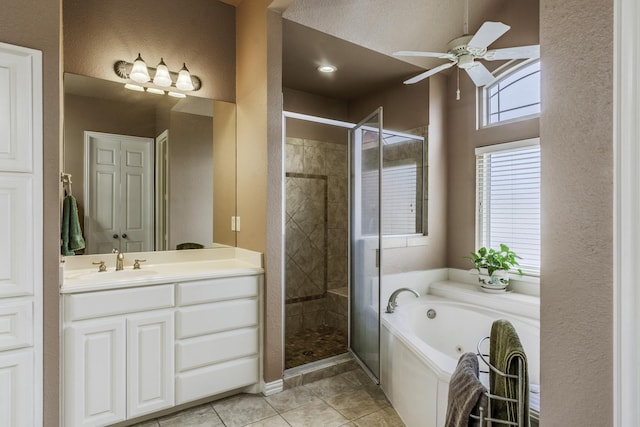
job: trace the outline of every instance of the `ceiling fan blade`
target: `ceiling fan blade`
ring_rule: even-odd
[[[477,87],[480,87],[488,84],[494,80],[495,78],[492,73],[488,71],[488,70],[482,63],[476,62],[474,66],[470,68],[465,69],[469,76]]]
[[[473,48],[484,49],[500,37],[511,28],[507,25],[500,22],[495,22],[487,21],[481,26],[477,32],[468,43],[469,48]]]
[[[450,63],[447,63],[431,69],[418,75],[411,78],[405,81],[404,80],[404,84],[413,84],[423,80],[443,70],[450,68],[455,65],[455,61]]]
[[[429,52],[413,51],[397,51],[392,53],[393,56],[400,56],[423,57],[429,57],[447,59],[453,60],[457,57],[455,55],[448,53]]]
[[[497,60],[519,59],[540,58],[540,45],[530,45],[528,46],[524,46],[491,50],[487,51],[483,58],[490,61]]]

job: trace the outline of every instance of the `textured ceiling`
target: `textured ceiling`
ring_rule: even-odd
[[[283,28],[283,85],[289,88],[339,99],[355,99],[376,89],[401,84],[405,79],[421,72],[421,68],[394,58],[290,21],[284,19]],[[337,72],[329,74],[317,71],[317,66],[329,63],[337,67]]]
[[[351,99],[365,94],[378,88],[398,84],[407,78],[447,61],[435,58],[394,58],[390,53],[400,50],[414,50],[444,52],[447,42],[464,34],[465,10],[465,0],[293,0],[283,14],[283,85],[291,88],[342,99]],[[509,0],[469,0],[469,33],[473,33]],[[321,61],[331,62],[340,69],[332,76],[321,75],[315,69]],[[491,47],[504,47],[509,45],[498,40]]]

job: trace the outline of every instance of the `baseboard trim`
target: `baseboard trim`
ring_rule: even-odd
[[[283,379],[281,379],[267,383],[263,383],[262,388],[262,392],[264,396],[269,396],[283,391],[284,389],[284,382]]]

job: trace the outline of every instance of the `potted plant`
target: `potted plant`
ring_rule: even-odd
[[[478,278],[482,290],[490,292],[504,292],[509,284],[509,271],[515,269],[519,264],[517,259],[521,258],[505,244],[500,244],[500,250],[490,249],[483,247],[479,248],[477,252],[472,252],[470,257],[465,257],[472,261],[479,274]],[[519,268],[515,270],[522,276],[522,271]]]

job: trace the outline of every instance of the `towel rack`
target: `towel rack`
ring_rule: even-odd
[[[66,195],[72,196],[72,186],[71,188],[72,180],[72,174],[61,172],[60,178],[63,185],[63,189],[66,191]]]
[[[509,398],[502,396],[491,394],[489,390],[484,393],[487,399],[487,403],[486,414],[483,407],[479,407],[479,414],[470,414],[470,418],[479,421],[480,427],[490,427],[494,424],[522,427],[527,427],[524,422],[525,416],[524,412],[525,404],[524,398],[528,392],[525,388],[525,381],[524,362],[523,358],[519,356],[515,356],[518,364],[518,374],[509,374],[501,371],[494,366],[485,358],[490,355],[482,353],[481,347],[484,342],[491,338],[487,336],[478,341],[477,348],[477,355],[488,368],[496,374],[504,377],[517,380],[518,386],[517,398]],[[496,400],[504,401],[517,404],[517,422],[494,418],[491,417],[491,411],[492,401]],[[486,373],[490,371],[480,371]]]

